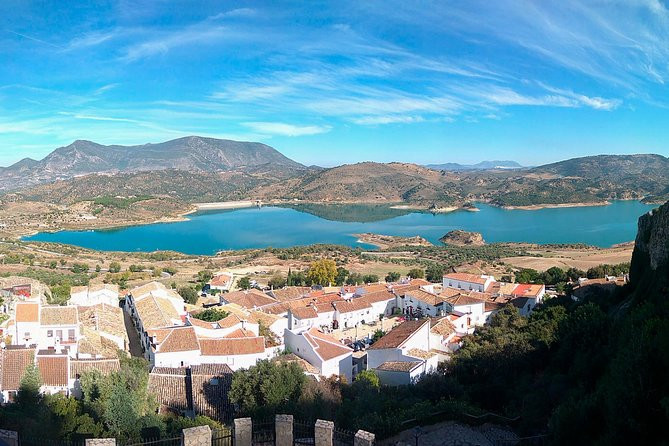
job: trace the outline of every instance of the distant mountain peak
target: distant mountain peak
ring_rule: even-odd
[[[435,170],[442,170],[458,172],[459,171],[481,170],[500,169],[519,169],[525,167],[515,161],[509,160],[491,160],[487,161],[482,161],[478,163],[469,165],[454,163],[432,164],[425,165],[425,167]]]

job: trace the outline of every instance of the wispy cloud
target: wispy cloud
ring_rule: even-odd
[[[24,39],[26,39],[45,45],[58,49],[62,49],[65,48],[61,46],[45,40],[32,36],[14,31],[12,30],[6,29],[5,31],[12,34],[20,37]]]
[[[393,124],[400,123],[404,124],[409,123],[423,122],[424,118],[420,116],[387,115],[385,116],[366,116],[355,118],[354,117],[352,121],[357,124],[364,125],[376,125]]]
[[[330,132],[332,126],[322,126],[312,125],[304,126],[275,122],[246,122],[242,124],[258,132],[272,135],[289,136],[291,137],[309,135],[313,135]]]

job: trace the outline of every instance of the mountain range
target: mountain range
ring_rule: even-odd
[[[27,186],[96,173],[125,173],[174,169],[192,172],[209,172],[233,170],[243,170],[252,171],[270,167],[274,171],[305,171],[307,167],[288,158],[273,148],[264,144],[253,142],[246,142],[191,136],[156,144],[147,144],[135,146],[103,145],[84,140],[78,140],[67,146],[58,148],[40,161],[26,158],[6,168],[0,168],[0,190],[17,189]]]
[[[425,167],[436,170],[454,171],[457,172],[461,171],[480,170],[503,169],[519,169],[524,167],[515,161],[505,160],[507,161],[497,160],[492,161],[484,161],[470,165],[465,165],[457,163],[431,164],[425,165]]]
[[[40,161],[25,159],[9,167],[0,169],[0,190],[5,193],[4,199],[71,203],[103,196],[151,195],[168,197],[186,202],[219,201],[246,199],[330,202],[404,203],[426,208],[462,206],[470,201],[485,201],[501,206],[527,206],[604,201],[614,199],[641,199],[658,202],[669,197],[669,159],[660,155],[605,155],[576,158],[531,168],[513,168],[518,164],[512,161],[488,161],[463,169],[438,169],[407,163],[382,163],[368,162],[343,165],[327,169],[297,163],[266,144],[215,139],[192,136],[162,143],[136,146],[101,145],[88,141],[78,141],[56,150]]]

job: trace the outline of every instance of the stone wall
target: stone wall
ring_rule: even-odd
[[[209,426],[205,425],[206,426],[200,426],[188,428],[182,430],[182,446],[211,446],[211,441],[212,437],[211,430]]]

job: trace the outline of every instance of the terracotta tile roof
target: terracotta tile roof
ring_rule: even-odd
[[[385,284],[380,283],[376,283],[374,284],[368,284],[361,287],[359,287],[364,294],[368,294],[383,291],[387,291],[387,285]]]
[[[40,325],[45,326],[70,325],[77,325],[79,322],[77,308],[74,306],[48,306],[41,308],[40,317]]]
[[[230,328],[242,322],[242,320],[238,315],[234,314],[231,314],[226,317],[218,321],[217,323],[220,328]]]
[[[369,293],[364,295],[363,299],[370,303],[374,303],[391,300],[395,300],[395,294],[387,290],[382,290],[384,291],[380,291]]]
[[[280,289],[276,289],[269,292],[277,301],[283,302],[298,299],[303,297],[307,295],[312,289],[308,287],[294,287],[287,287]]]
[[[455,332],[455,328],[447,316],[442,318],[434,318],[431,322],[431,327],[430,329],[431,333],[442,336],[442,337],[446,337]]]
[[[193,366],[189,368],[176,368],[154,367],[149,374],[149,391],[155,395],[157,400],[163,409],[182,411],[192,410],[196,413],[220,420],[225,419],[234,411],[227,396],[231,385],[232,377],[232,370],[225,364],[202,364]]]
[[[376,349],[397,348],[402,346],[411,336],[422,328],[425,324],[429,324],[430,320],[412,320],[410,321],[406,321],[392,329],[392,330],[382,337],[369,347],[369,349]]]
[[[104,375],[107,375],[114,371],[120,370],[120,363],[119,359],[70,359],[69,364],[70,369],[69,373],[71,378],[74,378],[92,370],[97,370]]]
[[[193,328],[191,327],[179,327],[170,329],[169,331],[162,341],[158,345],[156,352],[159,353],[170,353],[190,351],[195,351],[200,349],[198,339]]]
[[[229,338],[253,338],[257,337],[254,333],[254,332],[241,328],[239,328],[229,333],[224,337]]]
[[[305,338],[314,349],[314,350],[319,357],[326,361],[340,356],[352,353],[352,349],[342,344],[337,340],[335,338],[320,331],[315,328],[312,328],[307,331],[302,333]]]
[[[138,287],[133,288],[130,293],[136,301],[146,295],[154,291],[168,291],[167,287],[159,282],[153,281]]]
[[[413,279],[407,283],[403,284],[393,284],[392,287],[394,293],[401,295],[407,291],[419,289],[422,286],[431,285],[431,283],[425,280],[421,279]]]
[[[442,289],[442,290],[439,294],[439,296],[446,298],[456,296],[462,293],[462,290],[455,288],[446,287]]]
[[[306,307],[299,307],[291,309],[290,312],[294,318],[302,320],[306,319],[317,318],[318,316],[317,310],[312,306],[308,306]]]
[[[120,337],[127,340],[127,333],[125,328],[123,312],[121,308],[102,303],[94,306],[78,306],[77,308],[79,321],[81,325],[99,331]]]
[[[240,355],[264,353],[265,349],[265,341],[264,337],[242,338],[231,338],[213,339],[199,338],[201,352],[203,356],[223,356]]]
[[[154,395],[161,408],[166,408],[178,411],[185,411],[190,409],[189,400],[192,400],[192,396],[186,392],[189,386],[187,384],[186,369],[179,368],[154,367],[149,374],[148,389]]]
[[[487,278],[480,275],[465,273],[451,273],[444,275],[445,278],[464,282],[473,283],[484,285],[487,280]]]
[[[428,359],[434,356],[435,356],[435,354],[421,349],[415,348],[411,349],[407,352],[409,356],[422,359]]]
[[[477,299],[465,294],[458,294],[458,295],[446,299],[447,302],[454,306],[467,305],[473,305],[482,304],[486,301],[479,299]]]
[[[135,301],[135,308],[145,330],[150,328],[163,327],[173,325],[172,320],[179,319],[179,314],[168,299],[149,294],[147,297],[139,301]]]
[[[512,291],[519,285],[515,283],[499,282],[493,282],[486,291],[494,294],[505,295],[511,295]]]
[[[348,313],[367,310],[371,308],[371,304],[363,297],[358,298],[354,298],[350,300],[346,300],[338,301],[332,303],[338,312],[343,314]]]
[[[211,279],[210,284],[212,286],[219,286],[223,287],[228,285],[232,279],[232,275],[228,273],[223,273],[215,276]]]
[[[210,329],[214,329],[218,328],[218,323],[216,322],[210,322],[201,320],[194,317],[195,313],[190,313],[188,317],[187,318],[189,324],[193,326],[203,328]]]
[[[272,361],[280,363],[295,363],[306,373],[317,375],[321,374],[318,369],[302,358],[299,357],[293,353],[288,353],[290,354],[280,355],[272,359]]]
[[[275,315],[262,312],[258,311],[251,310],[247,320],[252,323],[258,324],[263,323],[267,327],[269,327],[276,322],[284,318]]]
[[[529,297],[536,298],[541,292],[543,288],[544,290],[544,285],[530,284],[519,284],[516,288],[512,293],[513,296],[520,297]]]
[[[2,373],[0,381],[1,390],[17,390],[28,366],[34,363],[34,358],[35,350],[31,348],[13,348],[9,347],[0,351],[0,358],[2,364],[0,368]]]
[[[422,361],[389,361],[383,363],[376,368],[376,370],[384,371],[397,372],[409,372],[422,364]]]
[[[38,322],[39,320],[40,307],[39,303],[33,302],[17,302],[15,308],[16,312],[15,316],[16,322]]]
[[[430,293],[421,289],[405,292],[404,296],[409,296],[415,299],[425,303],[429,305],[436,306],[441,304],[446,301],[446,298],[436,294]]]
[[[505,306],[505,303],[501,302],[497,302],[485,301],[485,306],[484,311],[487,312],[497,311]]]
[[[65,355],[37,355],[37,366],[39,370],[43,385],[64,387],[68,385],[69,371],[68,357]]]
[[[191,370],[192,406],[195,413],[204,415],[217,420],[227,419],[233,413],[234,409],[228,398],[228,393],[231,386],[233,373],[231,369],[225,364],[203,364],[191,366]]]
[[[119,347],[115,342],[100,335],[104,332],[97,331],[82,325],[80,328],[80,332],[81,336],[77,344],[77,349],[79,353],[100,356],[110,358],[117,356]]]
[[[225,294],[222,296],[225,301],[237,304],[248,309],[256,308],[277,303],[277,300],[274,299],[258,290],[253,289],[246,291],[236,291]]]

